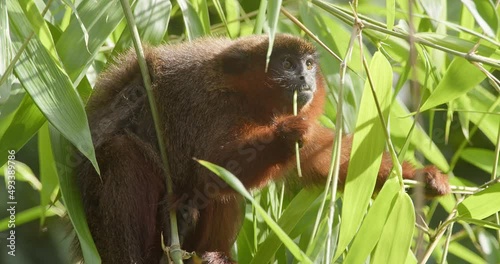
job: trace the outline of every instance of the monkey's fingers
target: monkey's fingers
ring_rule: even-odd
[[[298,116],[289,116],[284,118],[277,120],[276,127],[276,132],[278,137],[284,139],[291,144],[289,146],[295,146],[295,142],[299,142],[299,145],[302,145],[304,136],[307,132],[309,128],[310,123],[304,117]]]
[[[207,252],[202,255],[203,260],[202,264],[236,264],[236,262],[232,261],[225,253],[221,252]]]

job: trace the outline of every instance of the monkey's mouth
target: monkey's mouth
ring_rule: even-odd
[[[303,84],[303,85],[299,87],[298,91],[299,93],[304,92],[311,91],[312,93],[312,88],[311,86],[307,84]]]
[[[292,94],[292,98],[293,98],[293,94],[296,90],[297,92],[297,103],[299,107],[301,107],[305,105],[311,101],[313,97],[314,89],[309,85],[305,84],[293,90]]]

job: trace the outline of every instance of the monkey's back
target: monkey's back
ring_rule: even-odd
[[[244,110],[238,95],[229,90],[223,80],[222,71],[218,55],[235,42],[225,38],[203,38],[194,42],[145,48],[145,54],[151,77],[153,89],[160,116],[171,167],[177,185],[185,184],[184,180],[190,178],[190,184],[203,184],[203,179],[198,183],[193,183],[191,174],[199,174],[192,158],[209,159],[218,153],[206,151],[219,148],[219,142],[231,141],[231,127],[236,125]],[[116,63],[100,75],[94,92],[87,106],[87,110],[95,147],[97,148],[114,135],[128,133],[136,135],[147,144],[157,150],[156,136],[145,89],[135,53],[131,51],[117,59]]]

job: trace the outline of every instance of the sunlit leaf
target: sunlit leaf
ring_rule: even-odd
[[[410,248],[415,222],[415,216],[413,204],[410,197],[404,192],[400,191],[396,197],[396,200],[393,208],[385,224],[384,228],[371,262],[376,264],[397,263],[403,263],[407,258],[408,251]]]
[[[495,183],[484,190],[477,193],[466,198],[458,207],[458,213],[459,217],[462,217],[478,219],[483,219],[495,213],[500,211],[500,203],[491,201],[500,201],[500,183]]]
[[[293,241],[280,227],[267,213],[253,198],[242,183],[235,176],[225,169],[221,167],[206,161],[198,160],[199,163],[220,177],[232,188],[251,202],[256,209],[259,214],[269,226],[276,234],[281,241],[288,249],[295,258],[299,261],[305,263],[313,263],[308,258]]]
[[[365,85],[356,126],[356,131],[354,135],[347,177],[345,185],[339,242],[336,253],[336,259],[350,242],[355,235],[360,225],[371,197],[382,158],[382,153],[385,147],[385,141],[380,139],[384,137],[383,127],[378,115],[375,101],[368,80]],[[392,86],[392,68],[386,58],[379,51],[373,56],[370,66],[370,72],[373,79],[373,83],[383,116],[384,120],[387,120],[391,98],[390,94]]]
[[[189,1],[183,0],[178,0],[178,3],[182,11],[183,16],[184,20],[184,24],[186,28],[186,35],[189,40],[193,40],[204,35],[209,32],[205,32],[205,28],[203,24],[192,5]]]
[[[16,66],[15,71],[22,85],[30,95],[34,102],[47,119],[53,125],[89,159],[98,171],[98,168],[87,120],[83,104],[73,87],[71,81],[65,73],[53,60],[53,59],[35,36],[34,36],[28,44],[25,51],[21,55],[20,60]],[[12,36],[14,45],[18,50],[21,46],[21,43],[31,35],[31,28],[28,21],[22,11],[17,2],[10,2],[8,5],[12,28]]]
[[[486,76],[476,67],[467,60],[457,57],[452,62],[446,71],[446,72],[436,88],[423,104],[420,111],[424,111],[437,106],[448,102],[466,93],[480,83]]]

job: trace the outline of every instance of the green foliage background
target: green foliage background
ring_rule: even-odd
[[[318,46],[321,67],[329,89],[328,102],[321,120],[324,125],[349,133],[356,132],[348,179],[344,192],[331,202],[331,188],[287,189],[280,181],[253,193],[254,203],[248,203],[243,227],[236,244],[234,256],[242,263],[293,263],[298,261],[361,263],[422,263],[428,258],[430,263],[500,263],[500,189],[498,166],[500,131],[500,18],[500,1],[488,0],[388,0],[355,2],[316,0],[307,1],[199,0],[143,0],[130,1],[142,42],[154,45],[183,42],[208,35],[236,37],[252,34],[286,32],[309,39]],[[85,223],[78,196],[72,188],[70,143],[96,164],[84,108],[97,76],[116,55],[132,46],[132,38],[119,1],[0,0],[0,164],[5,164],[0,171],[6,182],[0,189],[0,239],[6,241],[9,220],[5,205],[12,194],[18,203],[16,213],[17,257],[10,257],[5,246],[0,249],[0,259],[7,263],[65,263],[69,262],[68,243],[60,224],[67,212],[81,242],[87,263],[98,263],[99,258]],[[397,171],[374,201],[370,198],[375,172],[384,144],[397,151],[399,156],[416,164],[431,163],[450,175],[454,194],[432,201],[424,201],[417,191],[412,200],[404,191]],[[278,236],[263,219],[276,221],[288,237]],[[7,180],[15,170],[16,193],[7,189]],[[349,51],[353,54],[345,60],[348,68],[343,79],[341,61]],[[9,152],[16,152],[15,167],[8,167]],[[340,101],[343,105],[341,128],[337,125]],[[206,164],[219,174],[227,176],[223,169]],[[391,138],[386,138],[384,129],[388,130]],[[258,204],[267,214],[262,216]]]

